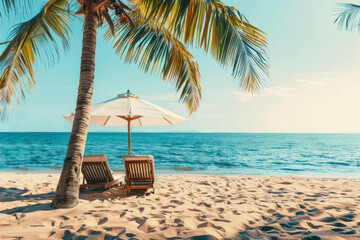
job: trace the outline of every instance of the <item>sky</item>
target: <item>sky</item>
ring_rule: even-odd
[[[103,39],[104,30],[99,29],[96,57],[94,96],[94,103],[102,102],[128,90],[153,103],[157,104],[189,119],[189,122],[174,126],[152,127],[134,127],[131,131],[142,132],[267,132],[296,133],[360,133],[360,33],[339,31],[335,23],[337,3],[348,2],[360,4],[360,1],[306,0],[223,0],[224,3],[235,7],[246,16],[251,23],[267,33],[269,42],[270,75],[264,87],[258,94],[251,96],[238,89],[237,82],[231,76],[231,69],[224,69],[211,57],[198,49],[190,48],[200,68],[203,96],[199,111],[190,116],[185,106],[178,101],[175,88],[158,77],[143,73],[136,65],[125,64],[114,52],[112,45]],[[73,24],[73,33],[71,37],[71,51],[66,54],[61,54],[60,60],[52,66],[46,67],[40,63],[37,69],[36,88],[27,97],[20,107],[15,107],[13,113],[7,121],[0,123],[0,132],[71,132],[71,125],[61,115],[74,111],[75,107],[79,77],[81,46],[81,22]],[[12,18],[3,20],[3,26],[0,30],[0,41],[5,40],[9,27],[20,21]],[[122,132],[126,131],[126,127],[112,127],[90,126],[90,131],[101,131]],[[39,8],[43,1],[39,1]]]

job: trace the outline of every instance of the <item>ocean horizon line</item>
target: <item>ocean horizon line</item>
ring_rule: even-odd
[[[215,132],[203,131],[205,132],[199,131],[131,131],[131,134],[144,133],[186,133],[207,134],[360,134],[360,132],[233,132],[227,131],[229,132],[223,131]],[[7,131],[9,132],[4,131],[0,133],[71,133],[71,131]],[[125,131],[90,131],[87,133],[122,133],[127,134],[127,131],[123,130]]]

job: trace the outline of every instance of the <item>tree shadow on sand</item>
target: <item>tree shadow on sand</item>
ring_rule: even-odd
[[[27,213],[39,211],[48,211],[53,210],[55,209],[51,207],[51,203],[40,203],[31,205],[16,207],[9,209],[7,209],[0,211],[0,214],[8,214],[8,215],[20,213]],[[22,218],[22,216],[20,215],[15,217],[18,219]]]
[[[36,201],[47,200],[52,199],[54,192],[43,193],[39,194],[31,194],[33,193],[28,194],[26,193],[29,193],[29,189],[21,189],[12,187],[8,188],[0,187],[0,202],[4,202],[21,201],[28,201],[26,202]]]
[[[38,194],[26,194],[30,191],[28,189],[8,188],[0,187],[0,203],[5,202],[22,201],[26,203],[32,203],[36,202],[36,204],[11,208],[0,211],[0,214],[28,213],[31,212],[56,210],[51,207],[51,203],[38,203],[38,201],[42,201],[46,200],[51,201],[55,192],[51,192]],[[101,189],[89,189],[81,192],[79,198],[85,200],[91,201],[96,200],[123,199],[131,196],[135,196],[138,198],[152,194],[145,190],[136,190],[132,191],[130,195],[127,195],[126,190],[123,189],[123,187],[115,187],[107,190]],[[82,204],[81,202],[78,204]]]

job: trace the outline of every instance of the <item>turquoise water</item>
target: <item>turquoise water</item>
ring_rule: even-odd
[[[221,174],[268,175],[315,176],[344,177],[360,177],[360,134],[272,134],[250,133],[132,133],[133,154],[146,155],[154,155],[156,172],[161,173],[184,173]],[[59,170],[63,163],[70,134],[66,133],[0,133],[0,171],[40,171]],[[110,165],[113,170],[123,170],[122,155],[127,154],[127,133],[89,133],[85,154],[106,154]]]

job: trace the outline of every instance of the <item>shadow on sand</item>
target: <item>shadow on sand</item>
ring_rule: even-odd
[[[21,201],[27,203],[36,203],[31,205],[16,207],[0,211],[0,214],[28,213],[32,212],[41,211],[48,211],[55,209],[51,207],[51,203],[38,203],[38,201],[44,201],[46,200],[51,201],[55,192],[51,192],[38,194],[26,194],[29,193],[29,189],[8,188],[0,187],[0,202],[6,202]],[[122,187],[115,187],[105,191],[102,189],[89,189],[81,192],[79,198],[82,199],[91,201],[96,200],[123,199],[134,195],[138,198],[143,196],[147,196],[152,193],[142,190],[133,190],[129,196],[126,192]]]
[[[24,201],[26,201],[24,202],[47,200],[51,199],[54,193],[54,192],[45,193],[37,194],[29,194],[29,190],[28,189],[24,189],[14,188],[12,187],[8,188],[0,187],[0,202]]]

